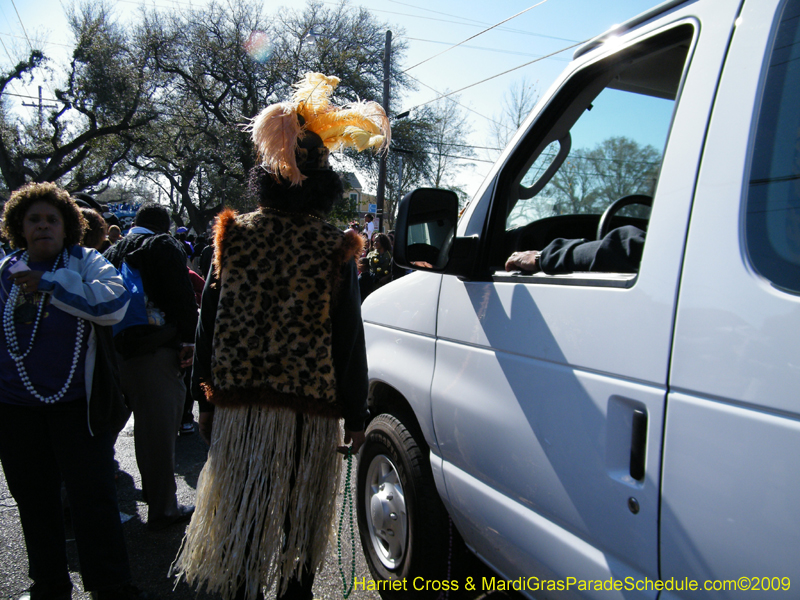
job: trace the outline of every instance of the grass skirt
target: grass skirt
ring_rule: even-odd
[[[255,598],[260,585],[270,588],[277,584],[280,594],[292,576],[302,578],[306,566],[315,572],[321,564],[334,530],[333,524],[342,460],[336,449],[341,442],[340,424],[336,419],[296,414],[293,410],[248,406],[226,408],[216,407],[209,456],[198,480],[196,508],[171,571],[192,585],[229,600],[245,585],[248,599]],[[302,429],[297,426],[297,420],[302,418]]]

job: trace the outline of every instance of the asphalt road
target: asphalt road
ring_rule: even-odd
[[[158,594],[164,600],[217,600],[217,596],[195,591],[183,582],[174,587],[174,581],[167,577],[168,569],[178,550],[183,534],[184,527],[179,525],[160,532],[149,532],[146,527],[147,506],[141,499],[141,481],[135,459],[131,421],[119,436],[116,447],[116,456],[121,468],[118,485],[120,511],[129,518],[123,525],[135,584],[141,588]],[[16,506],[8,490],[2,470],[0,470],[0,600],[14,600],[31,585],[27,573],[27,558]],[[198,434],[178,437],[176,452],[176,474],[179,502],[186,504],[194,504],[198,476],[206,459],[207,447]],[[343,585],[336,548],[329,549],[327,561],[315,580],[314,595],[316,600],[335,600],[343,598]],[[71,575],[74,586],[73,600],[89,600],[89,594],[84,592],[79,574],[75,544],[72,540],[68,545]],[[483,565],[465,553],[456,559],[459,577],[490,575]],[[371,581],[356,529],[356,578]],[[351,570],[352,556],[349,535],[345,532],[343,544],[343,564],[348,577]],[[352,592],[348,598],[354,600],[376,600],[380,598],[377,592],[359,589]],[[442,595],[440,600],[474,600],[481,597],[480,592],[466,594],[462,592],[457,594]],[[355,482],[355,463],[352,476]]]
[[[142,501],[141,480],[134,453],[132,420],[117,439],[116,456],[121,469],[117,485],[120,510],[128,519],[123,525],[135,584],[141,588],[158,594],[164,600],[218,600],[217,596],[195,591],[184,583],[176,585],[166,575],[182,541],[184,527],[180,525],[158,532],[146,531],[147,505]],[[15,600],[31,585],[27,575],[28,563],[16,505],[8,490],[3,472],[0,468],[0,600]],[[208,448],[198,434],[178,437],[176,452],[176,478],[178,486],[178,500],[184,504],[193,504],[198,477],[205,461]],[[343,598],[343,585],[336,548],[332,547],[323,568],[317,575],[314,585],[314,600],[337,600]],[[453,578],[478,577],[491,575],[482,564],[469,554],[463,552],[453,558]],[[89,600],[89,594],[83,591],[74,540],[68,543],[70,573],[74,587],[72,600]],[[356,579],[371,580],[356,529],[355,533],[356,555]],[[352,551],[349,542],[350,537],[345,529],[343,544],[343,563],[347,576],[351,573]],[[482,597],[480,592],[466,594],[463,590],[459,593],[441,594],[437,600],[476,600]],[[377,600],[381,597],[374,591],[357,589],[347,597],[353,600]],[[494,593],[492,597],[508,600],[504,594]],[[356,466],[354,462],[352,477],[354,483]],[[266,597],[274,598],[274,592]],[[412,592],[410,598],[418,595]]]
[[[146,527],[147,506],[141,499],[141,481],[135,459],[131,421],[119,436],[116,446],[116,456],[121,469],[118,485],[119,506],[122,513],[130,517],[123,525],[135,584],[139,587],[159,594],[163,600],[206,600],[219,598],[205,593],[198,593],[183,582],[173,589],[174,581],[167,578],[167,573],[180,545],[184,529],[181,524],[160,532],[149,532]],[[16,505],[8,490],[4,476],[0,469],[0,600],[15,599],[31,585],[27,573],[27,557]],[[198,434],[178,437],[176,452],[176,475],[179,502],[186,504],[194,504],[198,476],[206,458],[207,447]],[[329,549],[328,559],[323,569],[317,576],[314,590],[315,598],[326,600],[341,599],[343,586],[339,571],[336,547]],[[68,542],[68,548],[72,580],[74,585],[73,600],[89,600],[90,596],[83,591],[77,560],[77,553],[74,542]],[[356,530],[356,578],[369,577]],[[378,600],[378,593],[358,590],[348,597],[356,600]],[[350,574],[352,555],[349,544],[349,535],[345,535],[343,563]]]

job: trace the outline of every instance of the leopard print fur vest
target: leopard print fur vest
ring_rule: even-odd
[[[352,258],[362,240],[357,236],[346,235],[333,226],[315,217],[262,208],[255,212],[238,216],[232,209],[222,213],[216,224],[214,269],[218,276],[220,293],[214,331],[212,365],[212,385],[205,385],[207,398],[217,406],[241,406],[254,403],[270,406],[292,408],[303,413],[341,418],[332,353],[332,333],[331,310],[344,263]]]

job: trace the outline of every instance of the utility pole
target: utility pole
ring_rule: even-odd
[[[380,156],[379,173],[376,196],[378,222],[378,226],[377,230],[383,232],[384,226],[384,204],[386,173],[387,167],[386,162],[386,158],[388,151],[388,147],[386,152]],[[390,93],[390,70],[391,44],[392,34],[390,30],[387,30],[386,35],[383,70],[384,75],[383,86],[383,100],[382,105],[387,116],[389,115]]]
[[[403,156],[401,153],[398,157],[398,177],[397,194],[397,198],[396,202],[394,206],[397,207],[402,199],[403,179]]]
[[[32,107],[38,107],[38,117],[39,127],[41,128],[43,124],[43,108],[57,108],[57,105],[44,105],[42,95],[42,86],[38,86],[38,104],[34,103],[27,103],[23,101],[22,104],[23,106]]]

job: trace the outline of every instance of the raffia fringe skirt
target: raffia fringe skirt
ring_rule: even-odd
[[[292,576],[302,578],[306,566],[315,572],[322,562],[334,530],[333,524],[342,460],[336,449],[341,439],[339,422],[334,419],[296,414],[291,410],[249,406],[215,409],[210,453],[198,481],[196,509],[171,570],[191,585],[230,600],[241,586],[246,586],[248,599],[255,598],[260,585],[269,588],[277,584],[281,593]],[[303,419],[299,441],[297,419]]]

